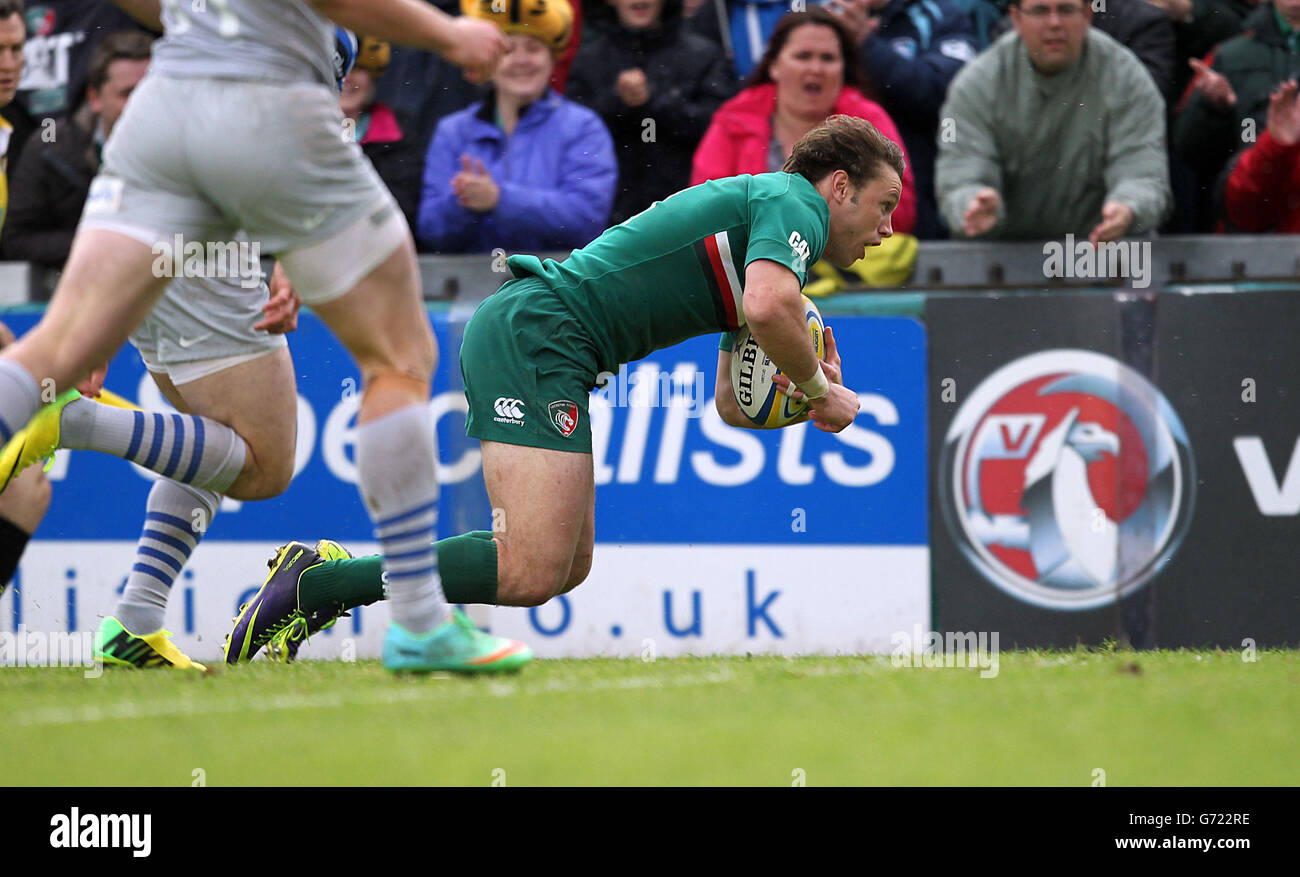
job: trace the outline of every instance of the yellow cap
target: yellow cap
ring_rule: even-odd
[[[391,53],[391,46],[388,42],[374,36],[360,36],[357,58],[354,66],[370,71],[377,77],[381,75],[390,63]]]
[[[567,0],[461,0],[461,9],[465,15],[494,22],[507,34],[521,34],[538,39],[545,44],[556,54],[562,53],[568,45],[571,38],[573,17],[572,8]]]

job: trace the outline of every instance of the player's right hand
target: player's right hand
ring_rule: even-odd
[[[829,383],[843,385],[841,362],[831,326],[825,326],[825,339],[824,358],[819,364]],[[803,403],[807,396],[783,373],[777,373],[773,378],[773,382],[782,393],[796,403]]]
[[[448,47],[443,53],[447,60],[464,69],[466,79],[480,84],[490,78],[502,58],[510,48],[504,34],[495,23],[463,16],[453,19]]]
[[[853,422],[860,409],[860,403],[855,392],[837,383],[831,383],[827,395],[810,401],[810,418],[819,429],[834,433],[842,430]]]

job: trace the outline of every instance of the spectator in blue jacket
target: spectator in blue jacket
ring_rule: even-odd
[[[605,229],[615,192],[617,167],[610,134],[597,114],[556,94],[548,85],[556,58],[565,50],[571,30],[571,12],[565,0],[523,0],[511,4],[477,3],[470,14],[497,22],[507,34],[512,47],[492,78],[492,89],[484,100],[444,118],[437,127],[427,153],[418,224],[419,237],[426,246],[443,253],[564,250],[583,246]]]
[[[937,139],[941,135],[939,113],[950,83],[962,66],[978,54],[976,31],[970,15],[949,0],[838,0],[831,6],[853,38],[878,101],[893,118],[906,147],[914,175],[918,210],[914,234],[920,239],[933,239],[947,236],[936,205],[934,190],[934,168],[938,150]]]

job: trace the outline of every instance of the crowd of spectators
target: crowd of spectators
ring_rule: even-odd
[[[423,252],[461,253],[573,249],[685,186],[726,176],[779,170],[798,138],[834,112],[864,117],[904,148],[909,165],[893,231],[922,241],[947,238],[1048,239],[1070,234],[1098,241],[1163,232],[1300,232],[1300,0],[705,0],[516,0],[429,0],[448,12],[492,19],[507,32],[513,50],[488,84],[474,85],[440,57],[361,36],[358,63],[340,88],[341,122],[394,193]],[[48,0],[24,10],[19,0],[0,0],[0,22],[26,43],[0,53],[0,256],[58,267],[65,258],[102,145],[147,66],[151,33],[102,0]]]

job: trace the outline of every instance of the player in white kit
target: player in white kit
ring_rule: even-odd
[[[216,515],[224,495],[247,501],[276,496],[288,486],[294,466],[297,403],[294,372],[284,334],[296,328],[299,301],[278,265],[274,272],[272,297],[255,253],[232,246],[232,264],[204,266],[204,276],[175,276],[145,321],[129,337],[163,396],[183,415],[141,410],[102,390],[100,369],[75,389],[43,408],[0,454],[0,492],[27,466],[47,459],[58,448],[93,450],[121,457],[158,473],[146,501],[144,522],[126,582],[113,609],[100,621],[94,655],[108,665],[207,670],[177,649],[163,625],[171,589]],[[354,34],[336,26],[334,72],[340,87],[358,52]],[[339,544],[323,539],[308,550],[327,561],[349,556]],[[269,640],[279,632],[269,618],[252,630],[255,640]],[[196,434],[189,454],[178,440],[189,428]],[[206,456],[211,474],[197,471]],[[234,244],[251,243],[240,233]],[[220,446],[214,454],[205,436]]]
[[[41,323],[0,356],[0,439],[7,441],[52,395],[52,388],[66,389],[111,355],[149,312],[168,279],[156,270],[158,247],[173,241],[230,242],[240,228],[265,252],[277,255],[299,296],[316,311],[354,355],[364,378],[357,445],[360,486],[384,553],[394,620],[384,644],[384,663],[393,670],[471,672],[516,669],[532,658],[526,645],[482,634],[443,600],[433,544],[437,505],[432,426],[426,407],[436,351],[420,298],[412,238],[395,203],[355,144],[343,142],[341,118],[332,84],[333,27],[328,20],[381,38],[438,51],[482,78],[505,49],[496,27],[469,19],[452,19],[419,0],[215,0],[199,7],[170,0],[163,7],[164,38],[155,48],[152,71],[136,91],[108,143],[59,287]],[[175,430],[156,430],[151,449],[195,485],[225,463],[207,457],[213,435],[197,441],[195,423],[184,420]],[[276,559],[287,578],[301,557],[285,555]]]

